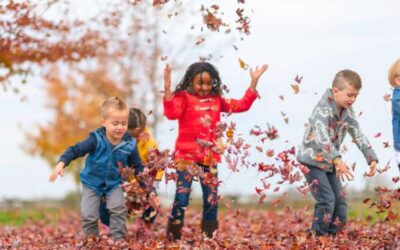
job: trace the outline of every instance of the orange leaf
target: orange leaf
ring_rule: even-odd
[[[300,89],[299,90],[299,85],[297,84],[292,84],[291,86],[295,94],[298,94]]]
[[[247,64],[242,60],[239,58],[239,63],[241,68],[245,70],[247,70],[248,66],[248,64]]]

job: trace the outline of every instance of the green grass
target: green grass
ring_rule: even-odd
[[[57,211],[51,210],[44,210],[46,211],[35,209],[14,209],[16,210],[5,211],[1,211],[0,209],[0,224],[5,225],[9,225],[18,226],[23,224],[26,222],[31,222],[40,221],[46,219],[50,219],[50,222],[54,222],[56,220],[57,216]]]

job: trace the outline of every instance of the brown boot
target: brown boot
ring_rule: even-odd
[[[202,220],[201,227],[203,233],[205,233],[208,238],[212,238],[213,236],[213,232],[218,229],[218,221],[210,220]]]
[[[167,230],[167,239],[177,240],[181,239],[181,230],[183,226],[183,223],[179,223],[177,224],[170,221],[168,221]]]

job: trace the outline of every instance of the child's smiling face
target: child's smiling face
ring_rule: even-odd
[[[106,129],[106,136],[109,141],[114,145],[120,142],[127,130],[128,122],[128,110],[122,110],[110,109],[108,112],[107,116],[102,119],[102,124]]]
[[[212,79],[209,73],[204,71],[195,75],[192,82],[192,87],[194,94],[200,96],[200,97],[204,97],[210,94],[212,90]]]

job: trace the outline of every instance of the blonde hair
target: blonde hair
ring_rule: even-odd
[[[109,98],[104,101],[101,107],[101,113],[103,118],[107,118],[108,114],[111,109],[119,110],[120,111],[127,110],[128,108],[126,104],[123,100],[116,96],[114,96]]]
[[[345,84],[346,82],[357,90],[360,90],[362,86],[362,82],[360,77],[359,74],[354,71],[347,69],[346,69],[338,72],[335,77],[332,84],[332,87],[335,87],[339,89],[339,90],[343,90],[345,88]]]
[[[399,57],[390,68],[388,72],[388,80],[390,84],[394,87],[396,87],[397,86],[395,82],[394,81],[396,77],[400,76],[400,59]]]

